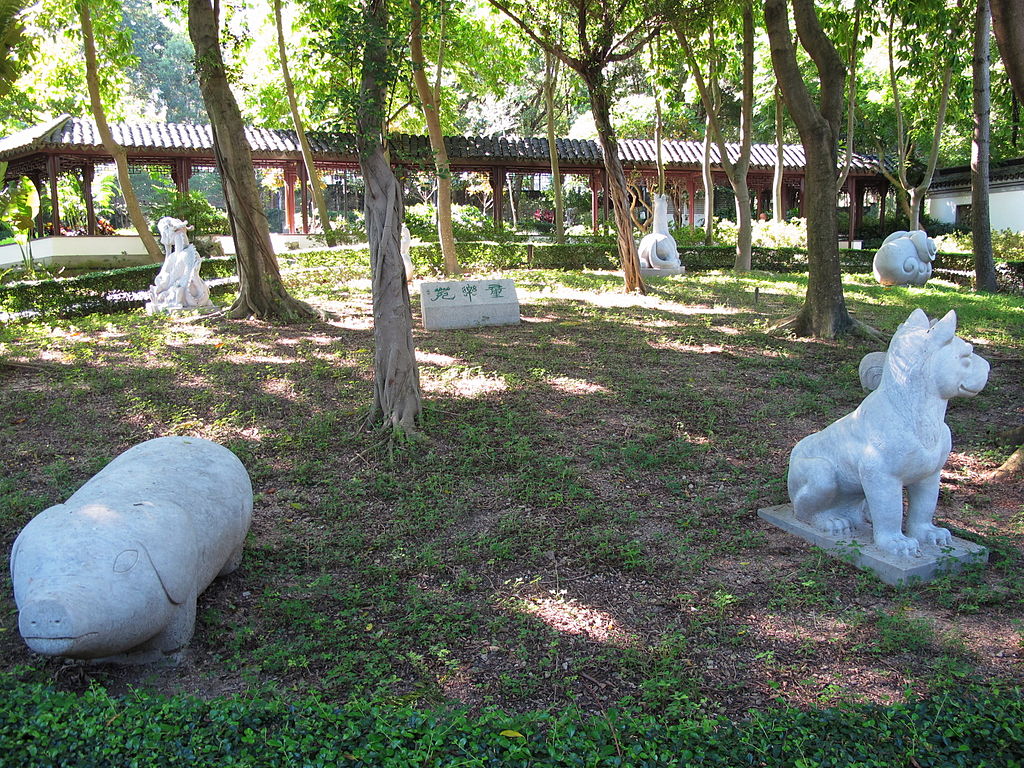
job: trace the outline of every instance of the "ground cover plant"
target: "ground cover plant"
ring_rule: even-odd
[[[937,511],[941,523],[993,550],[990,565],[922,587],[897,590],[770,527],[757,518],[756,509],[784,501],[787,453],[798,439],[852,409],[861,398],[856,364],[874,346],[865,340],[815,341],[765,334],[766,326],[800,306],[806,275],[698,273],[652,281],[649,297],[626,296],[613,272],[514,270],[525,321],[518,327],[415,334],[425,399],[421,441],[389,446],[357,428],[370,398],[372,364],[369,283],[366,267],[348,264],[290,274],[288,291],[324,310],[325,320],[293,326],[218,319],[147,317],[139,312],[20,322],[0,326],[0,442],[7,470],[0,479],[0,540],[5,552],[29,517],[64,499],[116,455],[142,440],[174,433],[219,440],[239,454],[257,491],[254,518],[242,566],[201,595],[196,635],[178,664],[139,668],[69,664],[32,655],[20,640],[8,573],[0,580],[0,678],[27,696],[44,684],[69,693],[223,696],[287,701],[310,695],[332,707],[368,699],[395,708],[463,707],[471,713],[607,712],[626,709],[642,717],[743,719],[751,710],[882,704],[956,695],[972,681],[1011,690],[1020,683],[1024,632],[1024,495],[1020,483],[991,484],[984,477],[1010,454],[991,433],[1024,422],[1024,299],[978,295],[937,280],[925,288],[880,288],[868,274],[845,277],[846,300],[857,318],[889,333],[917,305],[934,317],[956,308],[962,334],[993,364],[988,388],[975,399],[953,401],[947,417],[955,439]]]

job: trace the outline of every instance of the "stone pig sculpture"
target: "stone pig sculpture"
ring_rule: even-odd
[[[932,525],[939,492],[940,472],[951,449],[951,434],[944,421],[947,401],[957,396],[974,396],[987,384],[989,363],[974,353],[971,345],[955,335],[957,317],[952,310],[932,325],[923,311],[916,308],[895,333],[883,361],[880,381],[853,412],[798,442],[791,453],[787,486],[796,518],[832,536],[847,535],[863,522],[871,522],[874,545],[894,556],[920,556],[922,546],[943,547],[953,540],[948,530]],[[909,498],[905,526],[903,493],[905,487]]]
[[[252,511],[252,487],[246,470],[234,454],[218,444],[198,438],[164,437],[138,444],[115,459],[62,504],[51,507],[33,518],[16,537],[11,554],[11,570],[21,636],[32,650],[45,655],[135,663],[152,661],[183,647],[193,635],[197,596],[219,575],[229,573],[239,565]]]

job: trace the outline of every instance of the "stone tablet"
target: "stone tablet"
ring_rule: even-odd
[[[426,330],[471,328],[484,326],[511,325],[520,323],[520,309],[514,282],[510,279],[489,280],[424,282],[420,286],[423,323]]]

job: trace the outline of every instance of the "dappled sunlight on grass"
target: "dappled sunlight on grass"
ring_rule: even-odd
[[[421,388],[423,392],[432,395],[445,394],[468,398],[473,398],[503,392],[508,389],[507,383],[503,378],[490,374],[485,374],[480,368],[452,367],[429,370],[429,366],[425,369],[421,369]]]
[[[517,595],[500,599],[500,604],[509,609],[534,617],[558,632],[570,635],[581,635],[593,641],[622,647],[636,643],[638,639],[635,631],[622,626],[612,615],[569,596],[566,588],[534,594]]]
[[[569,395],[576,395],[602,393],[608,393],[609,391],[606,387],[581,379],[562,376],[555,376],[547,379],[548,383],[555,389]]]
[[[524,315],[521,325],[425,332],[413,287],[414,338],[424,398],[420,439],[391,441],[362,427],[373,392],[373,334],[368,280],[325,269],[288,279],[331,319],[290,326],[263,322],[116,315],[0,328],[0,438],[9,457],[9,477],[0,473],[0,545],[8,545],[30,515],[64,499],[125,447],[159,435],[185,434],[217,440],[235,452],[249,471],[257,500],[242,566],[203,593],[189,659],[181,668],[153,671],[69,667],[29,655],[18,639],[14,603],[0,595],[0,666],[56,686],[129,686],[210,696],[301,691],[340,701],[369,692],[419,705],[507,708],[630,706],[661,714],[683,698],[735,716],[782,701],[802,707],[853,699],[900,699],[958,679],[948,669],[1019,681],[1015,624],[1022,617],[1020,497],[982,480],[1002,458],[988,436],[994,426],[1020,421],[1020,298],[982,301],[943,286],[885,292],[860,275],[847,279],[848,301],[857,316],[889,332],[917,305],[964,308],[964,335],[987,340],[995,360],[986,392],[949,410],[956,449],[942,478],[942,518],[993,549],[990,565],[959,580],[909,593],[897,592],[768,528],[755,510],[784,500],[787,453],[799,438],[852,410],[862,398],[856,364],[875,344],[853,337],[827,341],[764,334],[763,328],[800,308],[806,283],[802,275],[690,274],[652,281],[649,296],[626,295],[616,273],[514,271]],[[880,619],[906,603],[935,624],[933,637],[912,655],[892,641],[895,624]],[[968,648],[944,641],[953,628]]]

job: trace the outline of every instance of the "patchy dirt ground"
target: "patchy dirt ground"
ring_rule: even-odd
[[[421,438],[391,446],[359,428],[371,395],[372,337],[365,284],[322,272],[291,285],[330,314],[327,320],[303,326],[123,315],[4,327],[0,333],[0,444],[7,468],[0,483],[0,538],[6,550],[29,517],[65,498],[115,455],[146,438],[182,433],[218,440],[234,450],[250,470],[257,498],[243,566],[212,585],[200,599],[196,636],[181,658],[156,666],[123,668],[43,659],[22,645],[8,578],[0,600],[0,664],[11,673],[76,689],[96,682],[118,692],[140,687],[205,696],[317,690],[336,700],[359,694],[425,704],[448,702],[522,710],[574,704],[594,711],[624,703],[665,712],[695,703],[734,716],[779,702],[815,707],[843,700],[888,701],[977,679],[1022,680],[1024,489],[1019,481],[993,485],[984,478],[1010,453],[990,433],[1022,422],[1024,304],[1011,301],[969,312],[962,331],[993,364],[989,385],[979,397],[949,406],[955,447],[944,473],[938,518],[958,533],[992,548],[990,565],[923,587],[895,590],[761,522],[756,509],[784,501],[787,455],[794,442],[854,408],[861,397],[856,371],[861,355],[877,347],[859,340],[809,341],[763,334],[764,325],[798,306],[801,287],[783,279],[686,276],[659,284],[648,298],[623,296],[612,276],[590,273],[518,273],[524,322],[519,327],[416,333],[424,406]],[[950,287],[887,293],[866,283],[848,287],[849,304],[861,319],[889,332],[918,303],[933,315],[969,300]]]

